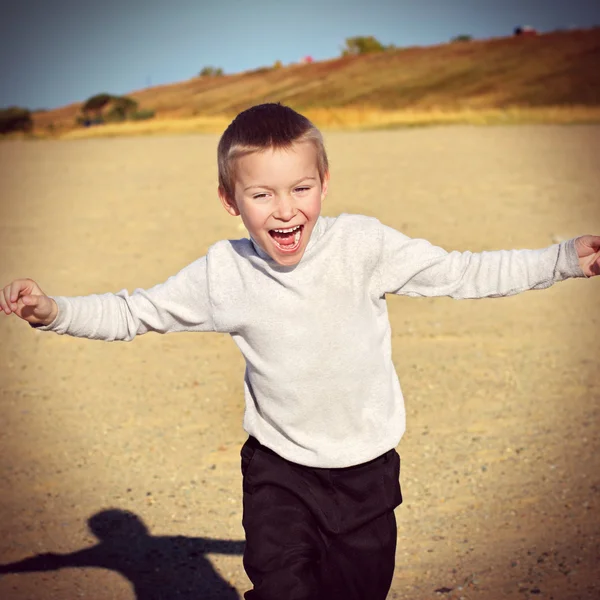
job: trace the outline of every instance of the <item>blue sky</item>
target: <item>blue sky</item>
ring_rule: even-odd
[[[32,109],[51,108],[83,100],[99,92],[122,94],[146,87],[190,79],[206,65],[222,67],[227,74],[269,65],[279,59],[284,63],[295,62],[308,53],[318,60],[339,56],[345,38],[358,35],[375,35],[382,43],[400,46],[430,45],[447,41],[456,35],[466,33],[481,38],[510,35],[516,25],[531,25],[542,31],[573,27],[600,25],[600,2],[596,0],[217,0],[101,0],[20,0],[0,10],[0,107],[18,105]]]

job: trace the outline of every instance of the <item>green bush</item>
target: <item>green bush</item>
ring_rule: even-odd
[[[342,50],[342,55],[345,56],[360,55],[377,52],[385,51],[388,48],[382,44],[373,36],[357,36],[355,37],[347,38],[345,41],[345,46]]]
[[[0,109],[0,134],[3,134],[17,132],[30,132],[33,128],[33,121],[31,117],[31,112],[27,109],[19,107],[11,107],[4,109]]]
[[[221,76],[224,74],[223,69],[219,67],[217,68],[210,66],[206,66],[200,71],[199,76],[204,77],[208,76],[209,77]]]
[[[131,118],[138,112],[139,105],[137,101],[126,96],[116,96],[103,93],[90,97],[82,106],[81,112],[76,118],[76,124],[84,126],[98,125],[106,122],[121,122]]]
[[[130,114],[129,118],[134,121],[141,120],[152,119],[155,115],[155,111],[148,109],[143,109]]]
[[[131,114],[137,112],[138,108],[138,102],[128,97],[124,96],[122,97],[112,97],[111,106],[109,110],[106,114],[106,120],[112,122],[118,122],[123,121],[130,117]]]
[[[451,41],[452,43],[463,42],[468,42],[473,40],[472,36],[467,34],[461,34],[459,35],[454,37]]]
[[[105,122],[121,122],[126,120],[126,114],[118,107],[114,106],[109,109],[104,116]]]
[[[113,97],[113,105],[126,114],[134,112],[138,109],[139,103],[135,100],[129,97],[125,96],[119,97]]]

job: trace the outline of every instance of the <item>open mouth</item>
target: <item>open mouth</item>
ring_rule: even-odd
[[[278,249],[284,252],[293,252],[298,249],[302,236],[304,225],[298,225],[294,227],[273,229],[269,231],[269,233],[275,244]]]

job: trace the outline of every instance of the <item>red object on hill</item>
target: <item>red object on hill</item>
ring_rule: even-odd
[[[514,35],[517,36],[537,36],[538,34],[537,30],[530,26],[519,26],[514,29]]]
[[[307,55],[302,58],[300,62],[302,64],[306,64],[313,63],[313,57],[309,55]]]

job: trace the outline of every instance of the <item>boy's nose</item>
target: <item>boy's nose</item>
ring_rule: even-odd
[[[290,196],[286,195],[281,195],[278,202],[275,216],[283,220],[289,220],[293,217],[295,213],[293,200]]]

